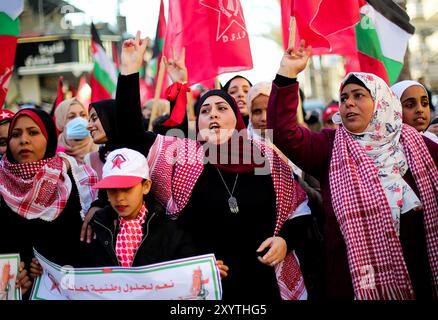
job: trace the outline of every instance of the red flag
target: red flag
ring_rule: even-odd
[[[58,105],[64,100],[63,91],[63,81],[64,79],[61,75],[58,80],[57,96],[54,102],[53,107],[51,113],[54,122],[56,125],[56,119],[55,112]],[[57,130],[57,134],[59,134],[58,128]]]
[[[216,83],[216,78],[211,78],[213,79],[208,79],[203,81],[199,83],[198,84],[207,89],[215,89],[216,84],[215,81]]]
[[[314,47],[314,54],[325,54],[330,53],[344,55],[347,59],[346,67],[347,71],[355,71],[370,72],[379,76],[389,84],[393,84],[397,79],[403,66],[404,58],[409,38],[414,34],[415,29],[410,23],[408,14],[391,0],[322,0],[292,1],[282,0],[283,12],[290,10],[296,16],[298,33],[297,42],[301,38]],[[283,26],[283,32],[287,32]]]
[[[150,82],[140,77],[139,82],[140,94],[141,106],[144,106],[147,101],[148,100],[153,98],[154,96],[154,91],[153,84]]]
[[[112,50],[113,60],[115,65],[118,71],[119,69],[120,71],[120,60],[118,52],[117,44],[114,41],[112,44]]]
[[[2,49],[0,52],[0,110],[2,109],[5,102],[9,86],[10,79],[12,75],[14,65],[15,53],[16,51],[17,37],[13,36],[8,36],[0,35],[0,46]]]
[[[89,106],[91,98],[91,88],[87,83],[85,75],[82,75],[79,82],[76,98],[87,108]]]
[[[253,67],[248,35],[242,8],[239,0],[229,0],[226,5],[224,1],[206,0],[175,0],[169,2],[169,19],[167,28],[164,52],[166,56],[172,57],[172,45],[180,53],[183,46],[186,50],[186,64],[189,76],[189,84],[194,84],[215,77],[220,74],[228,72],[234,72],[251,69]]]
[[[302,0],[298,1],[290,0],[281,0],[283,39],[284,46],[286,49],[289,38],[289,26],[290,16],[296,17],[297,30],[295,46],[297,46],[302,39],[306,39],[306,44],[313,46],[313,54],[319,55],[326,54],[337,54],[349,56],[356,54],[355,37],[354,26],[360,19],[359,13],[358,0]]]
[[[152,62],[155,63],[155,74],[154,78],[155,90],[158,82],[158,77],[160,69],[161,64],[161,60],[163,56],[164,43],[165,39],[166,31],[166,22],[164,12],[164,5],[162,0],[160,1],[159,18],[157,24],[156,34],[154,43],[152,59],[156,59]],[[160,93],[160,97],[166,99],[166,90],[168,86],[167,73],[164,70],[163,82]]]
[[[71,93],[71,94],[73,97],[76,96],[77,93],[73,85],[71,84],[69,84],[69,90]]]

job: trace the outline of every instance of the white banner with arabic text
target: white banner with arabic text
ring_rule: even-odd
[[[34,284],[31,297],[34,300],[95,300],[99,299],[114,300],[220,300],[222,296],[222,291],[219,273],[215,265],[216,261],[213,254],[198,256],[176,260],[140,267],[127,268],[123,267],[85,268],[62,267],[48,260],[35,251],[35,255],[43,269],[43,275],[37,278]]]

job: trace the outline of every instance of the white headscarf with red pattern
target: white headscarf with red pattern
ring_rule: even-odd
[[[336,131],[329,173],[329,177],[333,208],[346,245],[351,277],[356,299],[414,299],[415,295],[405,261],[393,217],[394,211],[399,214],[408,210],[421,202],[402,177],[409,167],[412,173],[422,201],[424,226],[427,244],[428,259],[432,275],[431,280],[436,295],[438,291],[438,237],[436,231],[436,226],[438,219],[438,170],[421,135],[412,127],[401,123],[401,104],[383,80],[371,74],[361,73],[353,73],[369,90],[374,101],[374,114],[365,132],[358,134],[350,133],[344,126],[340,126]],[[350,73],[344,80],[343,86],[351,75]]]

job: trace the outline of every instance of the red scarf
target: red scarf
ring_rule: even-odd
[[[121,266],[126,267],[131,267],[133,260],[135,254],[143,238],[143,224],[145,220],[147,211],[144,202],[138,214],[138,216],[134,219],[126,220],[122,217],[119,218],[120,226],[120,231],[117,236],[116,245],[116,251],[117,257]]]
[[[414,293],[403,255],[402,248],[395,227],[388,201],[377,173],[377,169],[371,158],[366,155],[363,149],[342,126],[336,132],[329,176],[334,211],[346,244],[349,264],[356,299],[415,299]],[[438,222],[438,171],[420,134],[407,125],[403,125],[402,133],[400,141],[403,147],[410,168],[419,190],[424,212],[424,222],[427,244],[427,250],[432,276],[431,280],[436,293],[438,293],[438,235],[436,231],[436,226]]]
[[[204,155],[202,145],[194,140],[163,136],[158,135],[148,155],[148,162],[153,183],[151,191],[160,203],[166,207],[166,213],[173,217],[177,217],[187,204],[196,183],[204,168]],[[292,172],[288,164],[278,155],[276,151],[262,141],[251,142],[258,148],[268,163],[276,195],[276,209],[277,213],[275,230],[273,230],[273,235],[277,235],[283,224],[287,219],[291,219],[296,209],[305,199],[306,195],[304,191],[292,177]],[[276,265],[275,269],[281,297],[286,300],[300,300],[308,298],[302,275],[296,256],[291,251],[281,263]]]
[[[44,220],[51,221],[57,218],[66,205],[71,189],[71,185],[65,183],[63,173],[63,163],[60,157],[57,156],[32,163],[16,164],[10,163],[5,156],[0,163],[0,188],[1,194],[7,205],[15,212],[24,218],[31,219],[40,218]]]
[[[91,202],[95,200],[97,193],[91,186],[98,181],[93,170],[86,166],[78,166],[75,160],[65,155],[57,155],[54,157],[30,163],[17,164],[11,163],[4,156],[0,162],[0,193],[6,203],[14,212],[27,219],[34,219],[39,218],[46,221],[51,221],[57,218],[65,207],[69,199],[72,187],[72,183],[63,164],[63,158],[69,161],[78,190],[82,209],[81,214],[83,218],[90,206]]]

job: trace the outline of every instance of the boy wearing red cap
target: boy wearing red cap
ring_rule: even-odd
[[[151,185],[147,160],[143,155],[133,150],[124,148],[113,151],[107,156],[107,160],[103,168],[103,179],[92,187],[99,189],[106,189],[110,205],[99,211],[95,214],[91,222],[97,238],[90,245],[90,267],[109,266],[115,265],[124,267],[141,266],[196,255],[196,250],[190,239],[174,222],[159,214],[148,210],[145,203],[144,198],[149,192]]]
[[[191,239],[176,223],[166,217],[146,208],[144,198],[149,192],[152,183],[149,177],[149,167],[146,159],[140,152],[125,148],[112,151],[108,156],[102,172],[103,179],[92,188],[106,189],[110,205],[99,211],[95,214],[91,222],[97,238],[90,244],[90,267],[109,266],[116,265],[126,267],[147,265],[196,255],[197,251]],[[218,261],[218,266],[222,276],[226,276],[227,267]]]

